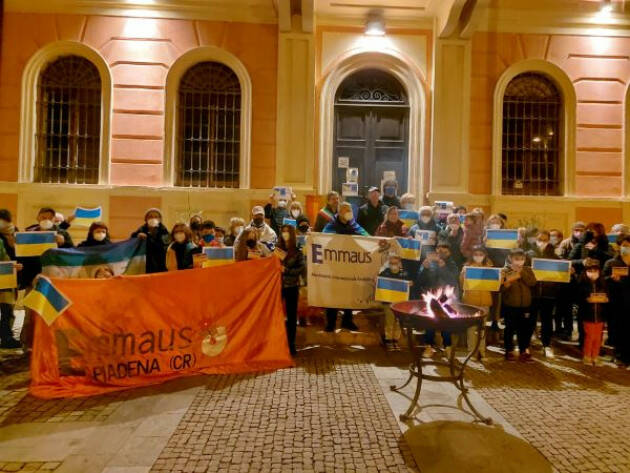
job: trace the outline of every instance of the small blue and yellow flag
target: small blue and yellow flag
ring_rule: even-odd
[[[436,232],[428,230],[416,230],[415,235],[415,239],[419,241],[423,245],[434,246],[436,243]]]
[[[570,282],[571,261],[550,259],[534,258],[532,260],[532,269],[537,281],[566,283]]]
[[[41,256],[46,251],[53,248],[57,248],[56,237],[56,231],[39,231],[37,232],[15,232],[15,248],[17,257],[30,257]]]
[[[74,214],[75,218],[73,222],[72,222],[74,226],[88,227],[94,222],[102,220],[102,209],[100,206],[92,209],[88,209],[80,207],[76,207]]]
[[[398,238],[396,239],[399,244],[401,248],[400,255],[402,259],[419,261],[421,257],[421,242],[418,240],[406,238]]]
[[[296,219],[286,218],[287,217],[283,218],[283,225],[289,225],[295,227],[297,227]]]
[[[399,210],[399,219],[409,228],[418,222],[419,215],[417,211],[409,210]]]
[[[12,289],[17,287],[17,272],[15,268],[15,261],[9,261],[7,262],[0,262],[0,289]]]
[[[54,287],[51,281],[47,277],[39,275],[37,279],[34,288],[24,297],[23,305],[31,309],[40,315],[49,326],[65,311],[72,305],[72,302]]]
[[[486,241],[485,245],[487,248],[508,249],[512,249],[518,247],[518,230],[514,229],[486,229]]]
[[[234,247],[205,247],[203,249],[204,255],[206,255],[207,260],[202,263],[202,267],[211,267],[223,265],[230,264],[234,262]]]
[[[377,280],[375,295],[375,301],[392,303],[401,302],[409,300],[409,295],[410,281],[382,277],[378,277]]]
[[[501,282],[501,268],[479,267],[468,267],[464,267],[464,290],[477,291],[490,291],[495,292],[500,290]]]

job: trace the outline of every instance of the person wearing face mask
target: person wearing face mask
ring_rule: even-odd
[[[290,351],[292,355],[296,355],[295,336],[296,338],[297,315],[298,302],[300,282],[300,277],[304,275],[305,269],[305,260],[303,252],[297,247],[295,227],[288,225],[281,226],[281,238],[277,246],[287,254],[282,261],[282,296],[285,302],[286,314],[286,325],[287,337]]]
[[[333,220],[324,227],[323,233],[349,235],[370,236],[365,229],[364,229],[355,221],[351,204],[347,202],[342,202],[338,208],[338,213]],[[326,332],[334,332],[336,326],[336,322],[339,309],[331,308],[327,308],[326,313],[327,323],[325,329]],[[341,327],[348,330],[355,331],[359,328],[354,324],[352,310],[344,308]]]
[[[193,268],[193,256],[197,247],[192,242],[192,236],[191,231],[185,223],[176,223],[171,232],[171,237],[172,243],[168,246],[166,256],[166,266],[168,271],[184,270]]]
[[[539,232],[538,228],[531,226],[525,228],[524,234],[524,238],[520,242],[520,246],[528,255],[536,249],[537,236]]]
[[[326,197],[326,206],[324,207],[318,212],[313,230],[315,232],[322,232],[326,225],[334,220],[335,216],[338,212],[339,200],[340,202],[339,195],[336,191],[329,191]]]
[[[258,234],[255,229],[246,226],[240,234],[234,246],[235,261],[244,261],[266,257],[271,255],[271,250],[264,244],[258,240]]]
[[[540,319],[541,325],[541,340],[543,348],[543,355],[548,358],[553,358],[554,356],[551,346],[551,340],[553,333],[553,313],[561,283],[547,282],[537,282],[533,292],[532,317],[533,330],[536,326],[537,320]],[[550,232],[544,230],[538,232],[536,241],[532,249],[526,254],[530,258],[559,259],[555,252],[553,247],[550,242]]]
[[[549,230],[550,235],[550,239],[549,241],[552,246],[554,249],[554,251],[559,258],[560,256],[559,247],[561,243],[563,240],[563,234],[561,230],[557,229],[554,228]]]
[[[435,220],[434,219],[434,215],[432,207],[428,206],[424,206],[419,209],[419,219],[417,223],[411,226],[408,232],[409,237],[416,238],[416,233],[420,230],[434,232],[433,239],[422,245],[421,254],[421,261],[425,258],[428,253],[434,251],[440,229]]]
[[[472,254],[472,248],[482,245],[484,233],[484,213],[479,209],[475,209],[470,213],[465,215],[463,226],[464,233],[460,248],[462,254],[465,258],[469,258]]]
[[[80,248],[97,246],[111,244],[107,225],[103,222],[93,222],[90,226],[88,230],[87,239],[80,243],[78,246]]]
[[[439,241],[444,241],[448,242],[452,250],[452,257],[459,269],[461,270],[466,260],[462,254],[460,248],[463,237],[463,230],[460,223],[458,214],[452,213],[447,216],[446,223],[446,227],[439,233],[438,238]]]
[[[397,198],[398,189],[398,185],[397,181],[393,180],[388,180],[383,183],[383,196],[382,201],[385,206],[390,207],[395,206],[393,207],[401,208],[401,201]]]
[[[296,226],[297,235],[305,235],[310,232],[310,223],[308,219],[305,215],[300,215],[296,220],[297,228]]]
[[[485,308],[489,317],[489,310],[493,303],[492,292],[481,290],[463,290],[462,301],[463,303]],[[467,346],[470,353],[475,348],[478,338],[481,337],[478,352],[473,354],[482,362],[487,361],[486,352],[486,330],[482,330],[479,334],[476,326],[472,326],[467,329]],[[492,261],[489,259],[487,251],[483,246],[477,246],[473,248],[471,259],[470,257],[464,266],[477,267],[485,267],[489,268],[494,266]],[[465,276],[465,268],[462,268],[460,275],[460,287],[464,288],[466,279]]]
[[[256,231],[258,238],[258,242],[266,245],[272,251],[277,242],[277,233],[266,223],[264,218],[265,214],[264,208],[261,206],[255,206],[252,210],[252,219],[246,228],[250,228]],[[238,243],[241,237],[237,236],[234,246],[238,246]]]
[[[166,255],[167,249],[170,243],[170,235],[167,228],[162,224],[162,215],[159,209],[154,208],[147,210],[144,217],[145,223],[131,234],[131,238],[137,238],[141,240],[146,240],[146,273],[154,273],[167,271],[166,262]]]
[[[234,242],[245,226],[245,222],[242,218],[238,217],[232,217],[230,220],[228,233],[226,234],[223,242],[224,246],[230,247],[234,246]]]
[[[390,206],[386,212],[385,221],[380,225],[376,231],[375,236],[386,237],[392,238],[393,237],[402,237],[406,236],[408,229],[399,218],[398,207]]]
[[[511,250],[505,267],[502,272],[503,281],[501,289],[502,301],[502,311],[505,322],[504,340],[505,346],[505,357],[507,361],[515,361],[513,338],[516,333],[519,349],[519,361],[526,362],[531,361],[531,354],[529,350],[533,327],[531,321],[532,289],[537,283],[531,267],[525,266],[526,254],[521,248]]]
[[[215,229],[215,240],[218,242],[219,246],[223,247],[223,244],[226,234],[225,228],[217,226]]]
[[[384,331],[382,337],[384,347],[386,351],[400,351],[398,343],[401,335],[401,328],[391,308],[391,303],[381,302],[384,317],[383,324]],[[378,276],[393,279],[405,280],[410,281],[408,273],[403,269],[401,257],[395,253],[391,253],[388,258],[388,264],[386,268],[380,272]]]
[[[569,256],[574,247],[580,242],[584,234],[587,225],[583,222],[579,221],[572,224],[571,235],[565,239],[559,244],[558,251],[560,258],[565,259],[569,259]]]
[[[401,196],[400,201],[400,205],[402,209],[409,210],[415,210],[416,208],[416,199],[414,194],[408,193],[406,193]]]
[[[216,235],[216,226],[214,222],[210,220],[206,220],[201,224],[200,229],[198,242],[197,246],[201,248],[206,247],[222,247],[223,245],[222,241],[219,241]]]
[[[277,199],[271,194],[270,201],[264,206],[264,217],[269,221],[271,229],[278,235],[280,234],[280,229],[285,218],[292,218],[290,212],[290,205],[287,199]]]
[[[452,258],[450,245],[446,241],[442,241],[437,244],[435,253],[429,253],[422,263],[417,278],[417,285],[421,294],[449,286],[454,287],[456,295],[459,295],[459,270]],[[433,355],[435,343],[435,330],[427,330],[425,334],[425,343],[427,346],[423,355],[428,358]],[[442,336],[447,358],[451,357],[451,338],[450,333],[442,331]]]
[[[604,324],[607,317],[608,301],[608,288],[605,280],[601,273],[599,261],[591,258],[587,258],[584,263],[584,272],[580,278],[578,285],[577,303],[578,307],[578,319],[582,325],[585,334],[583,346],[583,363],[589,365],[597,365],[601,364],[599,355],[601,346]]]
[[[306,218],[308,220],[306,216],[304,215],[302,206],[300,202],[295,200],[290,204],[289,209],[289,218],[296,220],[296,222],[300,219]]]
[[[368,202],[359,207],[357,220],[359,225],[363,227],[370,235],[374,235],[376,231],[384,219],[384,215],[387,208],[380,199],[380,190],[376,187],[371,187],[368,191]]]
[[[600,263],[600,267],[603,267],[606,261],[614,257],[614,253],[609,243],[603,224],[596,222],[587,223],[586,230],[582,238],[574,247],[569,255],[569,259],[573,260],[574,264],[577,268],[581,268],[583,260],[587,258],[592,258],[597,259]]]
[[[616,238],[619,249],[619,255],[605,263],[603,271],[610,293],[610,306],[608,324],[608,343],[614,347],[614,357],[620,367],[630,367],[630,235],[621,235]]]

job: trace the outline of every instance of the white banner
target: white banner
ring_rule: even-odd
[[[308,300],[309,306],[317,307],[363,309],[375,306],[374,297],[376,279],[386,263],[390,252],[400,253],[400,247],[395,239],[329,234],[312,233],[307,236]]]

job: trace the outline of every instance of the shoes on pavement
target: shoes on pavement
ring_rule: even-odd
[[[506,361],[516,361],[516,356],[513,350],[509,352],[506,352],[505,357]]]
[[[352,331],[358,331],[358,327],[354,322],[350,320],[351,321],[346,321],[342,322],[341,328]]]
[[[547,358],[551,359],[555,357],[554,353],[551,347],[545,346],[547,347],[543,347],[543,354],[545,358]]]
[[[532,356],[531,354],[526,351],[527,352],[524,352],[519,355],[519,361],[522,362],[531,362],[533,361]]]
[[[593,361],[592,358],[588,357],[583,357],[583,364],[588,365],[592,365]]]

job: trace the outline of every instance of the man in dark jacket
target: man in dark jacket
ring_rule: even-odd
[[[327,205],[318,212],[313,230],[315,232],[322,232],[324,228],[329,222],[333,221],[338,211],[339,201],[339,194],[335,191],[330,191],[327,195]]]
[[[384,219],[385,212],[387,208],[380,200],[380,190],[376,187],[371,187],[368,191],[368,202],[360,207],[357,219],[358,223],[371,235],[375,234],[377,229],[383,221]]]
[[[630,366],[630,235],[619,236],[617,241],[620,251],[617,257],[606,262],[603,270],[603,274],[608,284],[610,299],[608,330],[609,343],[614,347],[614,355],[616,359],[621,364]]]
[[[162,224],[162,215],[159,209],[151,208],[145,214],[145,223],[137,230],[131,234],[131,238],[137,238],[146,240],[146,273],[166,272],[166,253],[170,240],[169,230]]]

